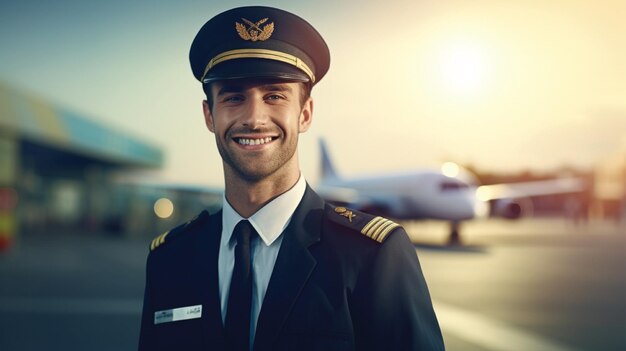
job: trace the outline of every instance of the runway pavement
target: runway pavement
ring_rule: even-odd
[[[428,244],[416,246],[430,287],[448,350],[543,350],[547,351],[584,350],[626,350],[626,230],[611,223],[595,223],[577,226],[563,220],[536,220],[475,222],[466,225],[463,238],[466,246],[455,249],[442,248],[432,244],[445,241],[445,228],[437,223],[420,223],[407,225],[415,240],[425,240]]]
[[[576,227],[562,220],[491,221],[471,223],[463,228],[465,247],[445,248],[445,225],[431,222],[406,224],[414,241],[433,297],[448,350],[457,351],[490,350],[626,350],[626,230],[611,223],[595,223]],[[0,350],[136,350],[147,246],[151,238],[126,240],[88,235],[35,237],[25,235],[12,252],[0,256]]]

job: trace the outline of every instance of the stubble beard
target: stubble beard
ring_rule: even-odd
[[[261,159],[247,157],[243,157],[239,152],[231,150],[234,148],[227,147],[221,139],[216,136],[216,144],[221,157],[225,165],[235,172],[241,179],[251,183],[255,183],[268,178],[282,170],[287,163],[294,157],[297,147],[298,139],[298,135],[288,140],[284,138],[284,134],[281,133],[281,138],[272,143],[282,143],[277,145],[277,150],[268,157]],[[225,140],[232,140],[227,133]]]

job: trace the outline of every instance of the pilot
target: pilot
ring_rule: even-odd
[[[308,185],[299,168],[298,139],[311,125],[313,118],[312,88],[321,81],[329,69],[330,55],[325,41],[313,26],[298,16],[276,8],[253,6],[232,9],[214,16],[200,29],[192,43],[189,56],[193,73],[206,94],[203,109],[206,127],[213,135],[222,160],[225,188],[223,208],[214,214],[202,212],[194,219],[152,240],[147,261],[145,290],[139,346],[143,350],[444,350],[443,340],[416,252],[402,227],[390,220],[326,203]]]

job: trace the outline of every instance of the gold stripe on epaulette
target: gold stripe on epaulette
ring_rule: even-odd
[[[384,219],[381,217],[376,217],[370,221],[361,231],[361,233],[367,235],[367,234],[372,226],[376,224],[379,221]]]
[[[388,220],[384,218],[381,217],[368,231],[368,232],[365,234],[371,238],[374,238],[375,233],[377,233],[380,227],[384,225]]]
[[[371,238],[372,239],[382,243],[386,237],[391,231],[399,226],[399,224],[387,219],[380,217],[374,217],[361,231],[361,233]]]
[[[169,231],[158,236],[152,240],[150,248],[151,250],[152,251],[159,247],[160,245],[164,243],[165,239],[165,238],[169,233]]]
[[[390,225],[386,228],[378,235],[377,236],[375,240],[382,243],[386,238],[390,232],[394,230],[395,228],[400,227],[400,225],[394,222],[390,221],[391,225]]]
[[[381,234],[383,232],[390,226],[393,226],[394,222],[390,221],[391,220],[387,220],[379,226],[373,233],[371,237],[373,239],[378,241]]]
[[[376,232],[377,234],[382,225],[383,226],[386,222],[387,224],[387,220],[383,218],[377,222],[376,225],[372,226],[368,232],[365,234],[369,237],[375,240],[377,240],[375,238]]]
[[[165,238],[169,233],[169,231],[160,236],[159,242],[158,245],[160,245],[164,243],[165,239]]]
[[[158,237],[154,239],[153,239],[151,243],[150,248],[151,251],[155,249],[155,247]]]

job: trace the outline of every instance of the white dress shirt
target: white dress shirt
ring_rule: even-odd
[[[254,240],[251,247],[252,271],[252,302],[250,340],[250,345],[253,345],[256,326],[262,304],[283,238],[282,233],[289,223],[293,213],[302,199],[306,189],[306,182],[302,176],[293,187],[264,206],[247,219],[258,233],[261,240]],[[246,219],[240,216],[229,204],[224,194],[222,224],[222,230],[218,260],[219,291],[220,295],[222,323],[225,323],[230,287],[235,260],[234,255],[236,240],[232,235],[235,227],[238,222]]]

